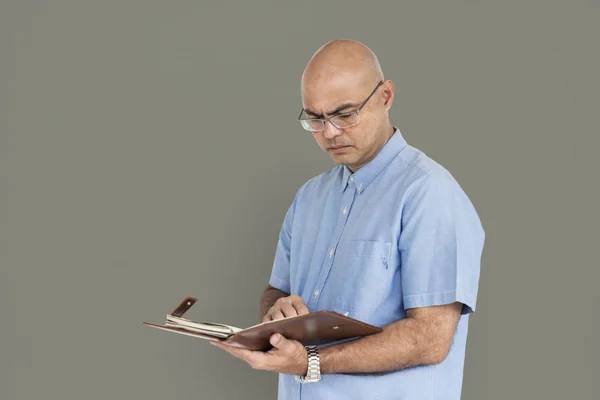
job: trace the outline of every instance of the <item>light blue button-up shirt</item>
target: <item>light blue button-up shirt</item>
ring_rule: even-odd
[[[287,293],[301,295],[310,312],[326,309],[335,311],[380,327],[405,318],[407,309],[460,302],[464,305],[448,356],[441,364],[414,367],[390,373],[364,374],[325,374],[318,383],[301,384],[295,376],[279,374],[279,399],[356,399],[451,400],[460,399],[469,314],[475,310],[480,271],[480,263],[485,234],[475,208],[457,182],[447,170],[419,150],[408,144],[397,129],[374,159],[353,174],[347,167],[339,165],[307,181],[298,191],[286,215],[281,229],[270,281],[271,285]]]

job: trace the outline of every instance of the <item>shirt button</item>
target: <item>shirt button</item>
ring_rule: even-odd
[[[329,256],[332,257],[334,253],[334,249],[331,249],[329,253]]]
[[[354,178],[352,177],[351,176],[349,180],[351,181],[349,182],[354,182]]]
[[[319,294],[319,290],[318,289],[314,291],[314,295],[316,298]]]
[[[342,215],[346,215],[347,211],[347,208],[345,207],[342,212],[344,214]]]

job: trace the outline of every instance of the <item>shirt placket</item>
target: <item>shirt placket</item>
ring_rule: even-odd
[[[355,199],[356,193],[356,187],[354,183],[354,177],[349,177],[348,186],[344,192],[342,198],[341,205],[338,210],[339,214],[336,226],[329,245],[328,250],[311,295],[309,303],[307,305],[311,311],[315,311],[328,276],[335,260],[336,251],[348,219],[350,211]]]

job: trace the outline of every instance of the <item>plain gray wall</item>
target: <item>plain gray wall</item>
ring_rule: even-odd
[[[597,1],[408,2],[106,1],[57,1],[1,0],[0,5],[0,399],[54,399],[275,398],[277,375],[258,371],[200,340],[143,327],[142,321],[164,322],[164,316],[188,294],[200,299],[189,316],[245,327],[257,323],[259,297],[269,278],[280,224],[297,188],[308,179],[334,166],[296,119],[302,105],[298,83],[305,64],[316,49],[333,38],[349,38],[364,42],[378,54],[387,78],[394,80],[397,91],[391,119],[409,142],[445,166],[460,182],[479,212],[487,233],[477,312],[471,320],[463,389],[464,399],[588,399],[597,396],[599,345],[598,191],[600,6]]]

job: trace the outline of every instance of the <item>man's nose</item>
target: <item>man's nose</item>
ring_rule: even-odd
[[[329,139],[333,139],[333,138],[342,134],[342,130],[334,126],[331,122],[332,121],[326,121],[325,124],[323,133],[325,138]]]

